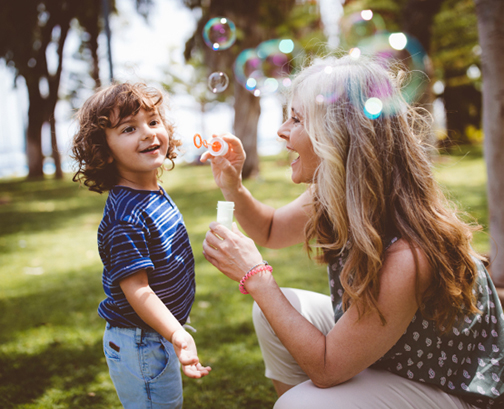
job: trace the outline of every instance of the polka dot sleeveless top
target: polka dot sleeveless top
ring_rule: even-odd
[[[418,310],[403,335],[393,347],[371,366],[387,370],[405,378],[434,385],[446,392],[460,397],[465,401],[479,408],[504,408],[504,314],[494,286],[484,266],[479,260],[475,260],[478,270],[477,282],[473,291],[477,297],[477,306],[481,314],[467,315],[457,321],[451,330],[442,335],[433,322],[424,318]],[[343,315],[342,306],[343,289],[339,279],[348,251],[347,250],[328,267],[331,296],[336,321]],[[387,241],[389,247],[397,238]]]

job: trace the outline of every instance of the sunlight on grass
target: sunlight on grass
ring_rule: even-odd
[[[121,408],[109,377],[101,346],[104,323],[97,315],[97,307],[103,296],[101,284],[101,265],[96,246],[96,234],[106,196],[90,192],[71,182],[68,176],[64,181],[49,180],[36,182],[13,180],[0,181],[0,319],[0,408],[78,408],[109,409]],[[184,378],[185,408],[264,408],[273,406],[275,394],[270,382],[264,378],[264,367],[251,320],[252,298],[239,293],[237,282],[230,281],[205,260],[202,254],[202,243],[210,222],[215,220],[217,201],[223,197],[213,180],[209,166],[178,165],[174,170],[163,174],[163,185],[182,212],[192,243],[196,265],[197,294],[191,315],[192,324],[198,331],[194,334],[202,362],[214,368],[209,376],[199,380]],[[472,215],[486,228],[488,223],[486,196],[486,176],[481,155],[475,154],[459,156],[440,155],[435,161],[435,175],[458,206]],[[264,258],[273,265],[275,276],[281,286],[300,287],[328,294],[326,268],[309,260],[302,245],[280,250],[260,249]],[[291,183],[286,154],[262,159],[260,177],[255,180],[247,180],[246,185],[258,199],[274,207],[285,205],[304,191],[306,186]],[[475,236],[475,248],[482,252],[488,252],[488,237],[481,233]]]

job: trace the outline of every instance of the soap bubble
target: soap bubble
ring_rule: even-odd
[[[234,23],[230,20],[224,17],[216,17],[209,20],[205,25],[203,31],[203,37],[205,44],[215,51],[228,49],[233,45],[236,39],[236,28]]]
[[[215,72],[211,74],[210,75],[208,79],[208,88],[214,93],[218,93],[222,92],[227,88],[229,83],[229,79],[228,77],[225,73],[221,72]]]
[[[341,33],[343,43],[353,47],[361,40],[374,35],[382,31],[386,28],[383,18],[378,14],[374,13],[370,10],[364,10],[360,12],[353,13],[343,17],[340,21]]]
[[[410,73],[408,80],[404,85],[402,92],[404,97],[408,103],[412,102],[420,95],[424,92],[428,84],[424,72],[428,63],[429,65],[429,58],[419,41],[413,37],[403,33],[392,33],[384,31],[371,37],[361,40],[357,46],[363,54],[370,55],[382,60],[398,63],[403,66],[404,69]],[[398,48],[395,48],[390,44],[392,43]]]
[[[368,21],[372,19],[373,18],[373,14],[372,10],[364,10],[360,12],[362,19]]]
[[[289,77],[294,69],[294,61],[298,58],[302,58],[302,53],[291,39],[272,39],[261,43],[254,49],[247,49],[241,52],[235,61],[234,68],[235,77],[240,84],[257,97],[274,93],[278,90],[290,86],[291,82]]]
[[[364,113],[367,117],[371,119],[375,119],[379,117],[381,115],[383,108],[383,104],[381,100],[375,97],[372,97],[367,100],[364,105]]]
[[[389,37],[389,42],[390,46],[396,50],[403,50],[406,46],[408,41],[406,35],[403,33],[391,33]]]

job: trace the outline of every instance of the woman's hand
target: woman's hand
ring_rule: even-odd
[[[238,229],[235,223],[233,223],[233,231],[230,230],[218,223],[212,222],[203,243],[203,254],[205,258],[224,274],[233,280],[239,282],[246,273],[253,267],[263,261],[261,256],[253,240],[243,235]]]
[[[183,329],[179,329],[173,333],[171,341],[174,347],[175,352],[180,362],[185,375],[191,378],[200,378],[207,375],[211,371],[211,367],[205,367],[200,364],[195,343],[193,337]]]
[[[211,165],[215,181],[219,188],[224,192],[226,191],[231,192],[240,188],[241,184],[241,176],[243,165],[245,161],[246,155],[241,142],[236,136],[227,133],[218,136],[229,144],[229,149],[226,155],[214,157],[207,151],[201,157],[200,162],[206,162],[206,160],[211,159]],[[215,138],[217,135],[213,135]]]

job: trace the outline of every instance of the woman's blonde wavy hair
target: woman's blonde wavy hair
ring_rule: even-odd
[[[174,164],[173,160],[177,157],[176,148],[183,143],[174,138],[174,126],[167,120],[164,109],[164,98],[162,92],[143,83],[118,83],[106,87],[98,91],[86,101],[77,113],[77,119],[79,123],[79,128],[73,139],[72,156],[77,162],[77,169],[72,181],[80,181],[92,191],[100,193],[110,190],[120,179],[114,162],[108,163],[111,153],[107,143],[105,129],[114,128],[118,126],[122,119],[135,114],[142,108],[148,111],[157,110],[169,136],[169,145],[166,158],[171,161],[173,170]],[[117,108],[118,116],[113,115]]]
[[[434,178],[425,141],[430,137],[431,127],[426,115],[408,104],[401,95],[401,87],[407,73],[365,56],[355,59],[350,56],[339,58],[329,58],[313,63],[299,73],[292,83],[292,95],[300,105],[306,121],[305,126],[315,150],[321,161],[313,182],[314,201],[313,212],[305,230],[307,248],[309,252],[315,247],[317,261],[328,263],[347,249],[348,257],[340,276],[341,283],[344,289],[343,305],[346,310],[352,302],[358,306],[360,315],[376,310],[384,324],[386,320],[376,306],[379,289],[379,273],[383,262],[385,239],[397,234],[408,242],[414,256],[417,273],[417,301],[423,315],[435,321],[442,330],[451,327],[460,313],[477,313],[473,291],[478,269],[472,256],[480,258],[471,248],[472,232],[479,228],[462,222],[453,204],[447,200]],[[423,295],[418,292],[418,261],[414,248],[420,248],[425,254],[434,273],[432,283]],[[381,114],[376,118],[377,111],[365,106],[370,98],[380,99],[382,106]]]

